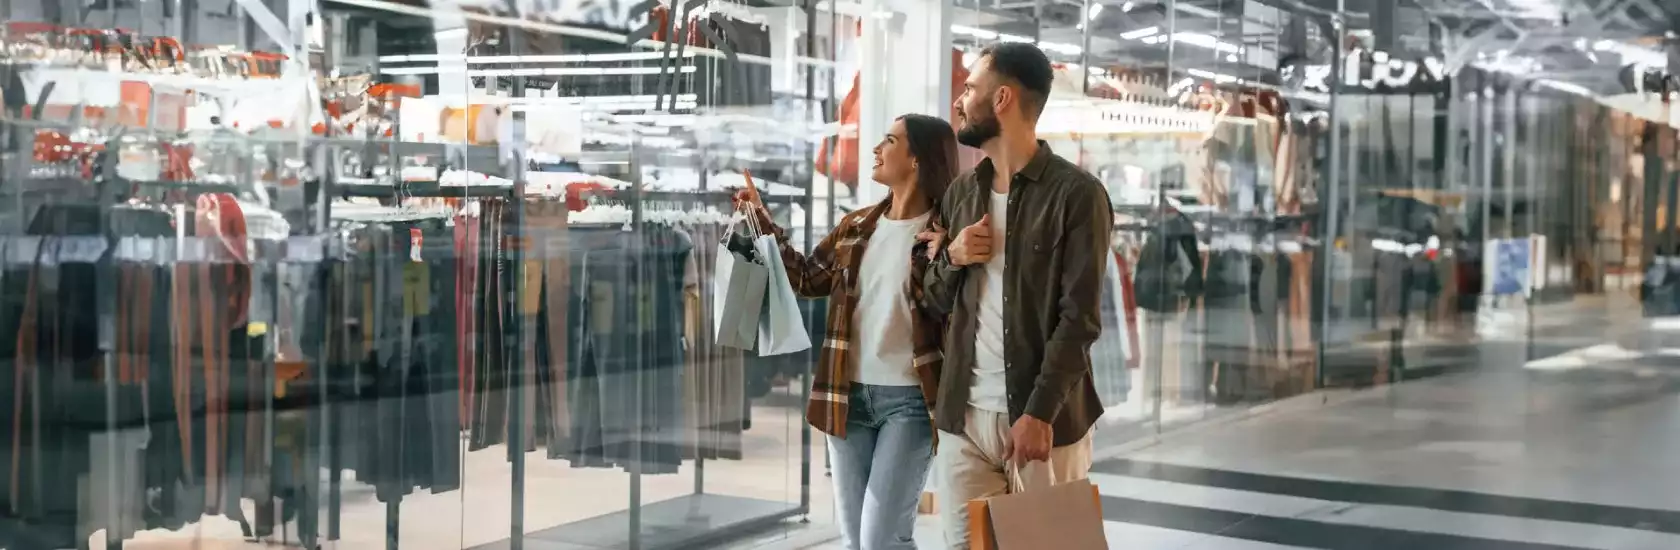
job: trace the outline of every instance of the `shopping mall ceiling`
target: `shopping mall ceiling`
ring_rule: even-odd
[[[1173,49],[1171,64],[1174,68],[1198,69],[1265,82],[1280,60],[1293,54],[1320,60],[1331,58],[1331,19],[1338,11],[1356,45],[1414,57],[1435,56],[1451,67],[1472,65],[1520,79],[1539,79],[1576,86],[1601,94],[1624,92],[1625,68],[1634,65],[1670,69],[1664,41],[1680,29],[1680,0],[1176,0],[959,0],[959,23],[994,31],[1036,37],[1043,42],[1080,46],[1089,25],[1091,58],[1106,63],[1163,67],[1169,60],[1163,37],[1150,38],[1149,28],[1177,30],[1175,43],[1191,45]]]

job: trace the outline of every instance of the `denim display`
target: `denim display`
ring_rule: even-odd
[[[638,232],[625,232],[619,227],[570,227],[571,261],[571,296],[567,385],[572,435],[566,456],[576,467],[622,467],[646,473],[675,473],[681,461],[686,434],[682,412],[684,380],[683,315],[684,270],[693,245],[685,234],[654,226]]]

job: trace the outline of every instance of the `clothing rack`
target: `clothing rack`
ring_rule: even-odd
[[[512,186],[488,185],[445,186],[434,182],[399,182],[392,184],[368,183],[340,183],[330,170],[321,183],[319,205],[324,219],[330,219],[332,197],[386,198],[400,201],[406,198],[508,198],[513,206],[501,222],[507,225],[508,236],[517,243],[520,236],[522,201],[512,200],[523,195],[523,171],[509,162],[502,167],[503,172],[521,175]],[[341,453],[339,447],[325,445],[329,459],[328,540],[338,540],[341,535],[342,501],[342,476]],[[386,501],[386,549],[393,550],[400,549],[400,498],[392,498]],[[517,523],[523,501],[523,452],[509,452],[516,464],[512,490]],[[518,362],[522,328],[516,323],[509,323],[504,329],[504,341],[509,349],[503,356]],[[510,426],[521,426],[519,416],[523,411],[523,391],[512,391]],[[508,449],[523,449],[523,429],[508,429]],[[511,307],[516,307],[521,297],[520,284],[508,284],[506,300]],[[516,246],[502,251],[510,265],[521,265],[523,250]],[[324,383],[321,388],[323,401],[318,408],[325,409],[323,415],[330,415],[335,404]],[[326,278],[323,274],[320,289],[323,295],[332,291]],[[504,276],[516,277],[514,269],[505,270]],[[330,441],[339,441],[335,432]],[[338,424],[333,422],[332,429],[336,432]],[[322,308],[323,315],[328,315],[326,308]],[[321,319],[325,323],[332,319]]]
[[[595,547],[646,549],[694,548],[744,533],[757,531],[792,517],[807,513],[805,504],[706,493],[706,458],[698,453],[689,463],[693,466],[693,488],[690,494],[648,503],[643,491],[642,441],[630,441],[629,506],[623,510],[577,521],[524,535],[548,543],[589,545]],[[641,233],[657,223],[646,221],[650,203],[660,202],[705,205],[729,204],[734,194],[726,190],[699,192],[666,192],[641,190],[641,181],[637,179],[630,190],[621,190],[611,196],[622,201],[632,215],[627,231]],[[643,426],[642,417],[647,408],[642,402],[646,380],[638,375],[632,407],[635,426]],[[639,262],[630,281],[623,283],[640,289],[652,283],[648,265]],[[643,332],[636,332],[635,349],[642,354],[653,344]],[[517,547],[520,543],[511,540],[478,547],[482,549]],[[645,318],[635,314],[626,324],[645,324]],[[702,254],[712,252],[703,246],[691,253]],[[800,466],[809,467],[809,458],[806,452]]]
[[[100,208],[95,233],[82,248],[82,257],[94,264],[98,352],[106,372],[101,376],[105,402],[103,438],[111,451],[118,448],[119,431],[127,427],[117,417],[119,388],[118,377],[108,370],[119,364],[116,340],[119,329],[117,325],[120,276],[114,263],[124,255],[124,245],[136,240],[112,236],[111,214],[115,205],[141,190],[185,192],[189,194],[225,193],[249,189],[250,185],[220,183],[129,180],[116,175],[116,149],[110,149],[94,156],[92,179],[53,177],[32,177],[35,161],[21,152],[34,150],[35,133],[7,123],[3,131],[13,133],[17,149],[6,152],[7,162],[0,165],[0,173],[9,176],[0,196],[8,196],[21,209],[24,196],[49,196],[55,198],[90,199]],[[120,476],[114,468],[105,476],[107,501],[103,503],[107,520],[105,545],[108,550],[121,550],[124,528],[116,522],[122,517],[118,500]],[[264,355],[262,376],[265,381],[265,395],[273,396],[276,364],[271,341]],[[266,398],[262,413],[266,427],[274,426],[274,401]],[[276,257],[280,248],[273,244],[258,245],[258,255]],[[241,511],[232,513],[248,537],[253,533]],[[273,440],[264,440],[263,459],[272,464]],[[313,536],[308,530],[300,530],[306,538],[305,545],[313,548]],[[258,502],[258,510],[273,509],[273,494],[267,506]],[[25,241],[15,236],[6,243],[8,247]],[[272,307],[278,300],[272,293],[268,298]]]

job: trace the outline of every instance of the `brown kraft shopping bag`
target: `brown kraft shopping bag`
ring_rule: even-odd
[[[1052,548],[1059,550],[1104,550],[1108,549],[1102,521],[1099,489],[1086,478],[1066,483],[968,502],[970,550],[1034,550]]]

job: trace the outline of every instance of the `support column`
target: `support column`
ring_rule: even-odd
[[[900,115],[913,113],[948,118],[952,99],[951,80],[951,37],[949,29],[952,13],[951,0],[865,0],[866,12],[878,15],[865,19],[860,45],[860,112],[858,128],[860,172],[857,199],[859,205],[872,204],[885,196],[886,188],[869,181],[868,170],[874,163],[872,148],[888,130],[893,120]],[[851,75],[836,75],[842,80]]]
[[[468,33],[467,22],[460,9],[459,3],[453,0],[441,0],[432,2],[435,12],[432,18],[435,39],[436,53],[441,59],[437,64],[438,69],[436,94],[447,97],[457,94],[462,98],[470,97],[471,82],[465,74],[466,64],[463,58],[455,58],[464,55],[468,42]]]

